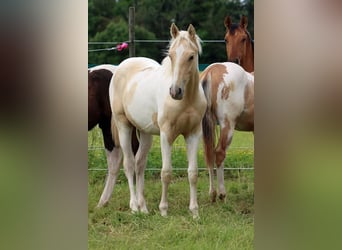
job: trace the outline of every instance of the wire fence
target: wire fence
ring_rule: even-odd
[[[161,39],[147,40],[141,39],[137,39],[139,40],[134,40],[134,43],[168,43],[171,41],[169,40]],[[124,43],[129,43],[127,44],[131,43],[127,40],[128,41],[124,41],[118,42],[119,41],[105,42],[88,42],[88,45],[116,45]],[[95,52],[109,50],[113,50],[117,47],[109,47],[105,48],[93,49],[88,49],[88,52]],[[202,40],[203,43],[225,43],[225,41],[223,40]]]
[[[125,43],[130,45],[129,39],[124,41],[88,41],[88,53],[97,53],[113,51],[121,51],[120,46]],[[136,49],[142,46],[148,46],[145,44],[150,44],[153,46],[159,43],[169,43],[171,40],[163,39],[156,39],[152,40],[144,39],[138,39],[134,41],[134,45],[135,49]],[[213,62],[224,61],[225,53],[223,55],[219,55],[219,57],[214,60],[208,58],[204,60],[204,58],[200,59],[198,67],[199,67],[199,71],[203,71],[209,64]],[[208,43],[209,45],[208,50],[211,51],[214,49],[217,49],[217,46],[222,46],[222,51],[226,50],[225,49],[225,41],[220,39],[214,40],[202,40],[203,44]],[[98,64],[89,63],[87,67],[92,67]],[[140,56],[151,57],[143,53]],[[153,59],[159,61],[162,59],[155,57]],[[220,45],[214,45],[218,43]]]
[[[225,170],[245,170],[254,171],[254,139],[253,134],[240,132],[236,134],[236,142],[234,145],[234,138],[231,146],[227,152],[227,156],[225,160],[224,167]],[[88,171],[107,171],[107,165],[105,149],[104,150],[102,135],[100,130],[97,126],[94,130],[88,133]],[[185,141],[182,137],[178,137],[172,146],[172,162],[173,170],[178,171],[187,171],[187,165]],[[153,144],[149,152],[146,171],[161,171],[161,151],[159,137],[155,136],[153,142]],[[198,149],[198,170],[207,170],[204,158],[204,152],[202,142],[201,142]]]

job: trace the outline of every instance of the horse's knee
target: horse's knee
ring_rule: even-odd
[[[172,175],[172,171],[166,170],[162,170],[161,173],[161,180],[165,183],[170,183],[171,181]]]
[[[194,170],[188,170],[188,175],[189,181],[190,183],[195,184],[197,183],[198,176],[198,172]]]
[[[138,175],[139,176],[144,174],[145,166],[143,163],[137,163],[135,168],[135,172],[137,176]]]
[[[126,175],[129,174],[129,175],[133,175],[134,173],[134,160],[132,159],[124,159],[124,171]]]
[[[146,167],[146,159],[147,161],[146,157],[142,157],[144,158],[140,158],[136,160],[135,171],[137,175],[139,175],[144,174],[144,171]]]
[[[215,160],[216,166],[221,166],[222,162],[225,160],[226,154],[225,150],[221,149],[220,149],[216,151],[216,156]]]

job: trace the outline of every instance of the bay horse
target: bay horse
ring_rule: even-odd
[[[148,213],[144,196],[144,171],[146,167],[147,155],[152,143],[152,135],[160,135],[160,139],[162,158],[162,167],[161,171],[162,193],[159,208],[162,216],[167,216],[168,205],[167,194],[172,175],[171,152],[173,142],[179,135],[183,135],[186,142],[188,165],[188,178],[190,185],[190,203],[189,208],[194,218],[198,217],[197,188],[198,167],[197,162],[197,153],[199,141],[201,137],[201,123],[206,107],[206,99],[202,88],[199,83],[198,56],[201,52],[202,48],[194,27],[190,24],[187,31],[181,30],[173,23],[170,28],[171,39],[169,45],[167,55],[160,64],[151,59],[143,57],[129,58],[120,63],[113,77],[110,87],[110,100],[113,113],[113,124],[117,125],[120,143],[124,157],[124,170],[129,183],[130,195],[130,209],[134,212],[139,211]],[[140,144],[137,154],[134,159],[130,143],[133,126],[140,132]],[[134,188],[133,177],[135,171],[136,177],[136,193]]]
[[[226,16],[224,21],[224,25],[226,28],[226,32],[225,37],[227,57],[228,61],[236,62],[244,68],[248,72],[254,72],[254,42],[252,39],[250,34],[247,29],[248,21],[247,16],[242,16],[239,24],[235,23],[232,23],[230,16]]]
[[[234,129],[242,131],[254,131],[254,75],[245,71],[242,67],[237,64],[229,62],[223,63],[214,63],[208,66],[202,73],[200,78],[200,82],[204,89],[207,100],[207,109],[204,117],[202,123],[205,158],[209,173],[210,185],[209,192],[212,203],[216,200],[217,193],[214,184],[214,166],[216,165],[217,169],[217,173],[219,197],[221,200],[225,200],[226,192],[224,182],[224,161],[226,157],[226,152],[230,145],[233,137]],[[220,128],[220,135],[215,148],[215,128],[217,123]]]
[[[103,64],[90,68],[88,71],[88,131],[92,130],[97,125],[101,128],[106,154],[108,169],[108,173],[104,190],[96,207],[101,207],[108,203],[114,187],[119,169],[122,162],[122,153],[120,147],[114,143],[114,142],[111,130],[111,118],[112,114],[109,99],[109,86],[112,76],[117,67],[109,64]],[[136,153],[139,143],[133,130],[132,142],[133,152]]]

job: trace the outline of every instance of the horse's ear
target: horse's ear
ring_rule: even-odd
[[[179,32],[179,30],[177,26],[173,23],[172,24],[170,29],[170,33],[172,37],[172,38],[176,38],[178,36]]]
[[[194,41],[196,36],[196,31],[192,24],[190,24],[187,31],[188,31],[189,34],[192,39],[193,37]]]
[[[248,21],[248,20],[247,16],[243,15],[241,18],[240,23],[240,27],[244,29],[247,29]]]
[[[224,22],[224,26],[229,30],[231,26],[232,22],[230,16],[226,16]]]

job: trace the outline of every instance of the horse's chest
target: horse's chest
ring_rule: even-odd
[[[166,112],[160,120],[160,126],[163,130],[171,135],[171,137],[176,137],[181,134],[185,136],[194,132],[194,130],[198,129],[198,127],[201,121],[201,117],[198,111],[193,107],[188,107],[186,108],[180,109],[176,111],[171,111]]]

